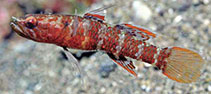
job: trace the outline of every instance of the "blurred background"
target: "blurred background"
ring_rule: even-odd
[[[211,21],[211,4],[210,0],[120,0],[42,0],[0,0],[0,94],[211,94]],[[138,61],[136,63],[138,74],[138,78],[133,77],[127,72],[113,63],[104,52],[83,52],[75,50],[71,50],[80,62],[80,66],[81,72],[71,61],[67,61],[67,58],[61,48],[55,45],[38,43],[22,38],[12,31],[9,25],[12,16],[19,17],[31,13],[42,14],[46,13],[61,14],[74,14],[77,9],[77,15],[81,16],[88,11],[109,5],[116,5],[108,9],[107,8],[106,18],[106,22],[113,25],[115,24],[130,23],[138,26],[142,26],[150,29],[156,33],[158,37],[151,41],[151,43],[160,47],[168,47],[177,46],[187,48],[195,51],[203,57],[206,63],[206,64],[202,70],[201,78],[197,82],[189,84],[182,84],[171,80],[166,77],[157,69]]]

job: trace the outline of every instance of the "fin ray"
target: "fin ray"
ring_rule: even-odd
[[[134,26],[130,24],[124,24],[125,26],[135,29],[139,30],[139,31],[144,33],[154,38],[156,37],[156,34],[153,33],[146,29],[139,27]]]
[[[133,61],[126,61],[128,60],[124,57],[119,58],[121,59],[114,58],[116,57],[112,54],[108,53],[108,56],[116,63],[126,70],[131,74],[136,77],[137,77],[137,73],[135,71],[135,67],[132,62]]]
[[[134,37],[139,40],[145,41],[156,37],[156,34],[155,34],[144,28],[138,27],[128,24],[120,24],[122,25],[117,25],[113,28],[116,28],[120,30],[122,30],[122,32],[124,32],[128,33]]]
[[[102,7],[89,11],[86,13],[85,13],[83,17],[86,18],[92,19],[98,21],[102,22],[105,21],[106,10],[110,8],[116,6],[113,4],[109,4],[111,5],[107,5],[103,7]]]
[[[106,5],[103,7],[98,8],[90,11],[87,13],[98,13],[110,8],[116,6],[115,4],[109,4],[111,5]]]
[[[105,21],[105,16],[97,14],[86,13],[86,15],[85,13],[83,17],[86,18],[90,18],[96,20],[100,20]]]
[[[166,66],[163,71],[163,74],[167,76],[169,78],[178,82],[185,83],[189,83],[194,82],[199,78],[200,74],[201,71],[200,71],[204,64],[204,62],[201,56],[198,54],[190,50],[182,48],[177,47],[173,47],[172,49],[171,47],[171,52],[170,56],[166,58]]]

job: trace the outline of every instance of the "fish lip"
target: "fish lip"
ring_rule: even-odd
[[[13,24],[19,25],[21,21],[22,23],[24,21],[24,17],[16,17],[12,16],[11,18],[11,22],[9,23],[15,23]]]
[[[33,38],[30,38],[30,37],[24,30],[25,27],[21,25],[23,24],[20,24],[24,21],[24,17],[17,18],[17,17],[12,16],[11,19],[12,19],[10,23],[10,26],[14,32],[15,32],[19,35],[25,38],[31,39]]]
[[[17,17],[12,16],[12,21],[10,23],[11,28],[12,26],[13,31],[14,31],[20,35],[21,36],[26,37],[25,34],[19,24],[21,24],[17,22],[20,22],[20,19],[16,18]]]
[[[12,21],[10,22],[10,26],[13,26],[18,27],[18,22],[21,21],[17,18],[13,16],[11,17]]]
[[[10,26],[14,29],[20,29],[18,30],[22,32],[22,29],[21,31],[19,24],[18,26],[18,22],[19,22],[21,21],[17,18],[13,16],[11,17],[12,19],[11,23],[10,21]]]
[[[19,22],[21,20],[17,18],[13,16],[12,16],[12,22],[15,23]]]

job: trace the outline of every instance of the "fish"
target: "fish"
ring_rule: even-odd
[[[179,47],[167,47],[161,48],[154,45],[150,44],[148,40],[156,38],[156,34],[149,30],[145,28],[126,23],[114,25],[113,26],[105,22],[105,16],[94,12],[87,12],[82,16],[74,15],[52,14],[28,14],[22,17],[12,17],[12,21],[10,23],[11,28],[19,35],[23,37],[37,42],[53,44],[63,47],[65,51],[68,51],[67,47],[71,49],[76,49],[88,51],[101,51],[106,53],[116,64],[120,66],[134,76],[137,77],[136,67],[131,59],[134,59],[138,61],[142,61],[146,63],[151,64],[161,70],[164,75],[173,80],[177,82],[184,83],[191,83],[197,81],[201,74],[201,70],[204,64],[203,58],[197,53],[188,49]]]

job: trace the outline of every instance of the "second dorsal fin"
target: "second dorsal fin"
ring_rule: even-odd
[[[130,24],[123,24],[126,26],[130,28],[136,29],[150,36],[155,38],[156,36],[157,35],[153,33],[146,29],[139,27],[134,26]]]
[[[145,41],[156,37],[156,34],[153,33],[146,29],[138,27],[128,24],[123,24],[119,25],[116,25],[114,28],[118,29],[116,30],[121,30],[123,32],[127,32],[125,33],[129,34],[139,40]]]

